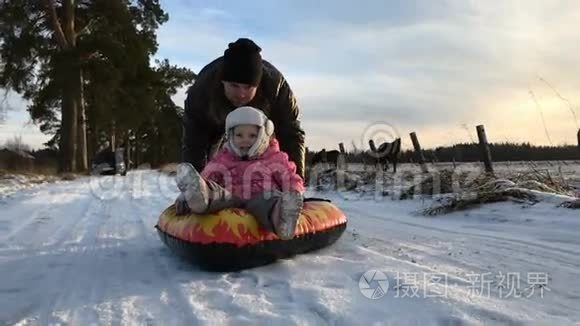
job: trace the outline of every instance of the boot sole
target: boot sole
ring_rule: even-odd
[[[280,225],[278,225],[276,232],[281,240],[288,240],[293,238],[295,233],[296,228],[298,219],[301,211],[303,207],[303,202],[301,196],[297,196],[292,193],[287,193],[282,196],[282,209]],[[286,207],[292,207],[292,209],[286,209]]]
[[[202,179],[201,175],[191,165],[181,164],[176,168],[176,181],[178,189],[182,192],[187,203],[192,212],[197,213],[202,213],[207,209],[208,203],[208,199],[203,190],[202,192],[200,182]]]
[[[177,187],[181,192],[185,192],[189,186],[196,178],[197,171],[190,164],[186,163],[182,163],[177,166],[176,171],[175,179]]]

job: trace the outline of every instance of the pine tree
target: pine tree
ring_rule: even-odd
[[[29,111],[34,121],[40,123],[41,131],[55,135],[48,145],[59,146],[61,171],[74,171],[87,168],[87,139],[85,122],[90,121],[90,114],[85,107],[104,108],[104,104],[90,103],[87,96],[94,95],[100,86],[101,92],[97,102],[108,96],[102,83],[117,79],[123,79],[148,65],[149,56],[155,53],[157,49],[155,30],[169,17],[161,8],[158,0],[140,0],[136,1],[118,0],[0,0],[0,87],[12,89],[32,102]],[[104,68],[108,78],[92,79],[95,67]],[[104,117],[107,112],[93,113]]]

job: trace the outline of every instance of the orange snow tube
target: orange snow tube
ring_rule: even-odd
[[[275,234],[260,227],[254,216],[241,209],[225,209],[213,214],[201,215],[191,214],[183,216],[175,216],[175,206],[171,205],[162,213],[156,226],[159,236],[164,243],[177,254],[193,262],[202,269],[214,271],[234,271],[269,264],[281,258],[285,258],[322,248],[333,244],[342,234],[346,228],[347,220],[343,212],[328,200],[311,198],[305,200],[303,209],[299,218],[294,238],[289,240],[281,240]]]

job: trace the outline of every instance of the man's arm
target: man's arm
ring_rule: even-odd
[[[189,90],[185,102],[185,106],[183,119],[182,140],[182,161],[190,163],[194,166],[197,171],[202,171],[206,163],[208,149],[209,147],[209,123],[204,110],[206,110],[202,96],[201,88],[199,84],[194,84]]]
[[[287,82],[282,79],[272,111],[272,115],[275,126],[275,133],[280,145],[281,150],[287,153],[290,160],[294,162],[296,166],[298,174],[304,179],[305,163],[305,133],[301,127],[299,119],[300,117],[300,111],[295,98]]]

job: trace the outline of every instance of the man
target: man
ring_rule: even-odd
[[[281,148],[297,166],[297,173],[304,179],[305,134],[299,123],[300,112],[288,83],[280,72],[270,63],[261,58],[261,48],[250,39],[240,38],[235,43],[230,43],[223,56],[215,60],[203,68],[199,73],[194,84],[188,91],[183,122],[182,159],[195,167],[197,171],[201,171],[210,157],[219,149],[224,135],[225,119],[228,113],[241,106],[250,106],[260,109],[275,125],[275,136],[278,140]]]

